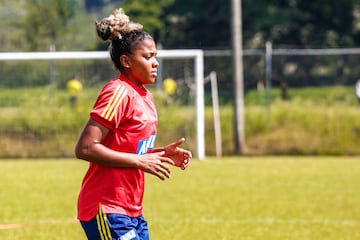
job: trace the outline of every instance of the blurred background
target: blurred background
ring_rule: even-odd
[[[245,111],[245,133],[244,154],[253,155],[275,154],[356,155],[360,153],[357,142],[360,136],[359,103],[355,91],[357,81],[360,77],[360,2],[356,0],[333,1],[329,0],[308,1],[292,0],[242,0],[242,27]],[[231,1],[215,0],[65,0],[0,0],[0,52],[97,51],[107,51],[108,44],[97,40],[94,22],[107,16],[116,8],[122,7],[133,21],[140,22],[155,39],[159,49],[200,49],[204,51],[204,76],[208,77],[211,72],[216,72],[220,109],[222,154],[229,155],[235,154],[233,114],[234,90],[232,60]],[[104,83],[117,75],[109,60],[53,60],[49,61],[0,59],[0,145],[0,157],[72,157],[74,144],[99,90]],[[188,148],[195,149],[194,67],[193,59],[173,59],[161,61],[161,74],[156,85],[150,87],[157,99],[159,110],[159,145],[183,134],[188,140]],[[208,80],[205,85],[205,105],[206,155],[216,155],[211,86]],[[162,82],[166,79],[173,79],[177,88],[171,92],[165,91]],[[82,85],[75,93],[70,91],[68,84],[71,79],[78,79]],[[266,43],[271,44],[271,49],[266,49]]]

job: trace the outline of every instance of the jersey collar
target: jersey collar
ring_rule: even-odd
[[[124,81],[126,82],[134,88],[140,95],[144,96],[146,95],[148,91],[147,90],[144,86],[140,87],[136,85],[136,84],[129,80],[127,76],[123,74],[120,74],[119,76],[119,80]]]

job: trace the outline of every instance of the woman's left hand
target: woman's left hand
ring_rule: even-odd
[[[190,160],[192,157],[192,155],[190,151],[184,149],[179,147],[179,146],[185,142],[185,138],[180,138],[180,139],[164,147],[165,155],[167,157],[173,160],[175,164],[175,166],[179,167],[183,170],[185,170],[188,166],[190,164]]]

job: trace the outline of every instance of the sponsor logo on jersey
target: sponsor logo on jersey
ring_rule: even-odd
[[[156,134],[154,134],[149,137],[149,138],[142,140],[139,141],[138,146],[136,153],[139,155],[142,155],[147,153],[149,149],[150,150],[153,149],[155,144]]]

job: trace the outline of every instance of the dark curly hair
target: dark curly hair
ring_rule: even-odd
[[[153,39],[150,34],[142,30],[142,25],[138,23],[131,22],[128,16],[124,12],[120,7],[119,9],[115,9],[111,15],[105,18],[100,21],[96,21],[96,30],[97,34],[102,40],[111,42],[109,49],[110,54],[113,64],[120,72],[123,68],[120,61],[120,55],[131,55],[133,50],[145,39]]]

